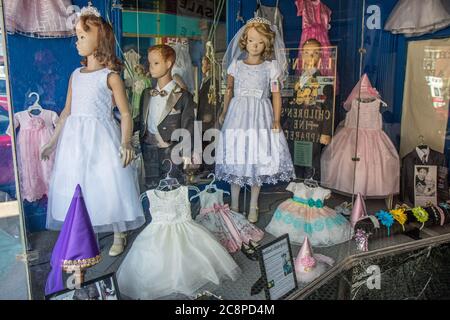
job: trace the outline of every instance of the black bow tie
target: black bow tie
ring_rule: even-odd
[[[162,97],[164,97],[168,95],[168,92],[164,90],[159,91],[156,89],[152,89],[150,92],[151,96],[154,97],[160,95]]]

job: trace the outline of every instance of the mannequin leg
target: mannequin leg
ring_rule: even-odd
[[[231,184],[231,210],[237,212],[239,212],[239,196],[241,187],[237,184]]]
[[[259,186],[252,186],[251,190],[251,194],[250,207],[248,219],[250,223],[256,223],[258,220],[259,209],[258,206],[259,195],[261,187]]]
[[[109,255],[114,257],[120,255],[124,251],[126,244],[126,234],[123,232],[118,232],[115,227],[114,230],[114,240],[109,252]]]

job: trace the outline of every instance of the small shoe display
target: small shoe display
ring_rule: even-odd
[[[248,221],[252,223],[256,223],[258,220],[259,212],[259,208],[255,207],[251,207],[250,210],[250,212],[248,216]]]
[[[253,261],[257,261],[258,260],[258,256],[257,251],[255,248],[250,245],[243,242],[241,247],[241,251],[245,254],[247,258]]]

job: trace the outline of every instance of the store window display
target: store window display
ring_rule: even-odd
[[[126,242],[125,231],[135,229],[141,226],[145,220],[139,200],[139,193],[135,169],[130,165],[135,154],[131,144],[132,122],[130,110],[122,80],[117,72],[121,71],[121,64],[115,55],[115,43],[112,27],[100,15],[95,7],[89,6],[83,10],[79,21],[76,26],[78,52],[83,58],[83,67],[76,68],[69,81],[66,104],[53,135],[47,144],[42,147],[41,154],[42,159],[48,160],[56,147],[55,165],[50,183],[47,217],[47,228],[58,231],[64,222],[75,187],[79,184],[83,190],[85,201],[95,232],[114,232],[114,242],[109,252],[110,256],[116,256],[123,252]],[[118,105],[121,116],[121,129],[115,122],[112,113],[113,105]]]
[[[257,17],[249,20],[238,32],[230,43],[224,58],[223,70],[227,70],[227,87],[224,102],[224,108],[219,118],[219,122],[223,124],[216,153],[216,175],[219,180],[223,180],[231,184],[232,200],[231,207],[233,211],[239,212],[239,196],[240,188],[245,185],[251,185],[251,192],[250,209],[248,219],[253,223],[258,220],[258,198],[262,183],[270,183],[274,184],[280,181],[288,181],[295,177],[294,171],[285,136],[281,130],[280,118],[281,114],[281,98],[280,89],[286,76],[287,66],[284,50],[284,44],[276,28],[266,19]],[[249,135],[249,143],[236,143],[232,136],[240,132],[244,132]],[[276,59],[272,60],[272,51]],[[272,94],[272,101],[268,98]]]

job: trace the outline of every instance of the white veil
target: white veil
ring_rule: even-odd
[[[271,25],[271,30],[275,32],[274,46],[273,55],[271,59],[277,61],[281,69],[281,74],[279,80],[282,87],[284,83],[288,76],[288,64],[286,56],[287,54],[284,42],[277,27],[271,24],[268,20],[263,18],[257,17],[258,18],[253,18],[247,21],[247,23],[252,23],[264,21],[263,23],[267,23]],[[247,56],[247,52],[241,49],[239,45],[239,41],[245,30],[246,25],[242,26],[230,42],[228,46],[222,61],[222,69],[225,75],[225,80],[228,68],[233,61],[238,60],[244,60]]]

